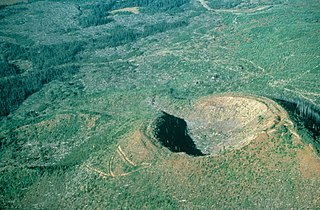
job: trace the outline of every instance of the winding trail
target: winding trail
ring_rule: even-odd
[[[117,151],[116,149],[117,153],[121,156],[119,157],[122,157],[124,161],[128,162],[129,164],[133,166],[137,166],[134,162],[130,160],[122,150],[119,144]]]
[[[227,12],[236,14],[247,13],[256,13],[254,12],[265,10],[270,8],[273,7],[269,5],[265,6],[259,6],[254,8],[248,9],[214,9],[209,6],[206,2],[205,0],[199,0],[199,1],[203,7],[209,11],[222,12]]]

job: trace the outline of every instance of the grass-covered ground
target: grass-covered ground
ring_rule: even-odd
[[[257,1],[204,1],[190,0],[164,1],[84,1],[60,0],[44,1],[31,0],[27,3],[0,7],[0,115],[0,209],[7,209],[193,209],[308,209],[317,209],[320,205],[320,163],[318,155],[305,143],[315,141],[320,136],[313,136],[302,124],[277,126],[273,134],[260,134],[248,145],[238,150],[230,150],[214,156],[194,157],[179,153],[173,153],[155,143],[147,126],[159,116],[161,110],[171,114],[182,113],[204,96],[230,92],[237,92],[287,100],[297,98],[315,106],[320,106],[320,58],[319,17],[320,5],[317,0]]]

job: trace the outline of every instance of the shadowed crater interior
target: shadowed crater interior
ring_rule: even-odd
[[[200,156],[205,155],[198,149],[197,149],[195,144],[191,138],[188,133],[187,123],[182,119],[169,114],[162,111],[162,115],[157,119],[155,123],[156,128],[154,132],[154,136],[158,139],[161,144],[166,147],[173,152],[184,152],[189,155],[196,156]]]

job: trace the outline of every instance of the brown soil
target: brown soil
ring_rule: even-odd
[[[111,14],[115,14],[121,12],[129,12],[133,14],[137,14],[141,13],[139,11],[139,7],[126,7],[128,8],[124,8],[111,11]]]
[[[320,160],[318,156],[315,153],[310,145],[308,146],[304,146],[304,148],[298,151],[297,152],[297,156],[300,162],[300,169],[301,173],[304,178],[313,179],[318,179],[318,177],[320,173]]]

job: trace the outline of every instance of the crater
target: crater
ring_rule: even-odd
[[[197,149],[195,144],[193,140],[188,133],[186,121],[178,117],[176,117],[165,112],[162,112],[162,115],[156,119],[155,124],[156,128],[154,132],[154,136],[159,140],[162,145],[166,147],[173,152],[184,152],[189,155],[198,156],[205,155],[198,149]]]
[[[279,112],[279,106],[274,102],[268,99],[262,98],[257,98],[249,96],[240,96],[227,95],[223,96],[214,96],[203,98],[190,107],[181,109],[184,111],[174,111],[170,114],[164,112],[154,121],[153,130],[154,137],[160,142],[162,146],[166,147],[173,152],[184,152],[190,155],[197,156],[214,154],[231,149],[240,148],[247,144],[259,134],[263,132],[268,132],[274,128],[281,119]]]

